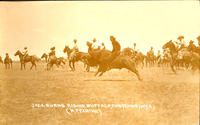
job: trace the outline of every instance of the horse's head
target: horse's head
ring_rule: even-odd
[[[23,54],[18,50],[14,55],[16,56],[19,55],[19,56]]]
[[[65,53],[70,51],[70,50],[69,46],[65,46],[64,50],[62,51]]]
[[[43,58],[47,58],[47,54],[45,53],[40,57]]]
[[[66,45],[63,51],[65,53],[69,51],[70,50],[69,46]]]
[[[87,40],[86,44],[90,49],[92,47],[92,43],[88,41]]]
[[[170,41],[166,43],[162,46],[162,49],[166,49],[170,47]]]

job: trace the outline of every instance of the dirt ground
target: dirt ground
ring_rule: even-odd
[[[71,72],[67,64],[64,68],[55,68],[51,71],[45,71],[45,64],[39,64],[36,70],[31,71],[28,69],[21,72],[19,63],[13,63],[13,69],[6,70],[3,65],[0,64],[0,125],[199,125],[199,74],[198,72],[192,75],[192,73],[188,71],[180,70],[177,74],[173,74],[169,68],[163,68],[155,67],[139,69],[139,71],[144,81],[138,81],[135,75],[125,69],[119,70],[112,70],[106,73],[101,77],[95,77],[94,74],[96,69],[94,67],[92,72],[85,72],[82,64],[80,63],[76,64],[76,72]],[[66,107],[62,108],[54,107],[50,108],[46,107],[33,107],[34,104],[103,104],[125,104],[150,105],[153,107],[148,109],[128,108],[124,109],[120,108],[99,108],[103,114],[97,114],[90,112],[80,112],[69,114],[66,111]],[[27,68],[31,67],[27,64]]]

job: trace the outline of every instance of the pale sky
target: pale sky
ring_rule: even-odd
[[[176,40],[179,35],[183,35],[187,44],[189,43],[189,40],[194,40],[196,45],[197,43],[196,37],[200,35],[200,6],[198,1],[141,1],[106,1],[84,1],[82,2],[78,1],[72,2],[74,1],[41,1],[39,2],[0,2],[0,56],[5,57],[5,53],[8,52],[13,59],[18,59],[13,55],[18,49],[23,50],[24,46],[28,46],[29,53],[41,57],[42,53],[46,53],[50,52],[50,47],[55,46],[56,48],[56,55],[67,57],[63,52],[65,45],[73,46],[73,39],[77,39],[80,52],[81,51],[87,51],[86,41],[91,41],[95,37],[99,43],[104,42],[106,47],[110,50],[112,50],[112,46],[108,36],[114,35],[123,48],[128,47],[133,47],[133,43],[136,42],[138,49],[146,54],[152,45],[155,51],[161,50],[163,44],[170,40]]]

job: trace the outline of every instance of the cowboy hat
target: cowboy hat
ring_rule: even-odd
[[[55,47],[52,47],[51,50],[55,50]]]
[[[24,47],[24,49],[27,49],[27,47]]]
[[[92,44],[92,42],[91,44],[88,40],[86,44],[87,46],[91,46]]]
[[[95,41],[96,43],[96,37],[95,39],[94,37],[93,42]]]
[[[113,36],[111,36],[109,37],[115,39],[115,37]]]

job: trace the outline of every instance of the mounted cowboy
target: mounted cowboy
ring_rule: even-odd
[[[73,41],[74,43],[74,47],[73,45],[71,56],[74,57],[76,56],[79,51],[77,44],[77,39],[73,39],[75,40]]]
[[[48,62],[52,59],[56,58],[56,55],[55,46],[49,49],[52,51],[49,53],[49,57]]]
[[[5,56],[4,62],[6,69],[8,68],[12,68],[12,59],[10,58],[8,53],[6,53],[6,58]]]
[[[112,52],[112,54],[109,60],[111,62],[118,56],[120,55],[121,48],[120,44],[116,39],[114,36],[110,36],[110,39],[113,47]]]
[[[136,47],[136,43],[134,43],[133,46],[133,58],[135,58],[138,52],[137,53]]]
[[[24,49],[22,53],[23,55],[23,60],[25,60],[25,59],[28,55],[28,51],[27,47],[24,47]]]
[[[187,48],[189,50],[187,51],[194,52],[195,51],[197,47],[194,45],[194,41],[190,40],[190,42]]]
[[[154,51],[152,45],[151,48],[149,52],[150,55],[154,55]]]
[[[6,57],[4,58],[9,59],[9,55],[10,54],[6,53]]]

